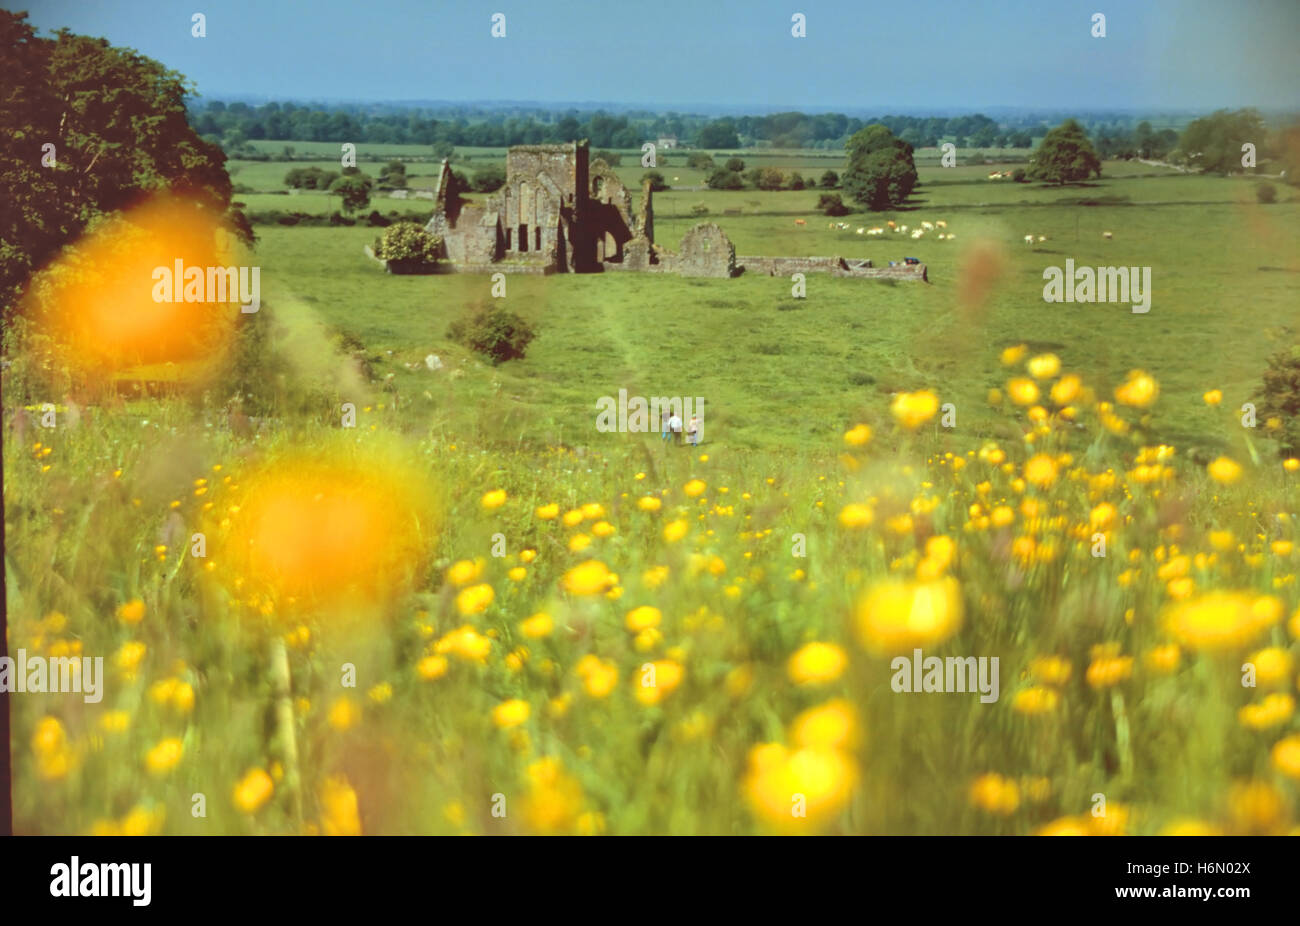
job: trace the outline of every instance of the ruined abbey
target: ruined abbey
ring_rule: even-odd
[[[926,280],[925,265],[872,269],[870,260],[847,260],[836,257],[736,257],[734,246],[716,223],[701,223],[688,230],[676,253],[655,244],[652,194],[648,180],[643,183],[634,211],[632,193],[603,160],[590,161],[587,141],[556,145],[518,146],[508,149],[505,185],[481,201],[462,198],[448,162],[444,159],[434,194],[434,211],[425,228],[443,238],[446,269],[457,272],[580,273],[619,271],[665,272],[698,277],[731,277],[745,272],[784,277],[797,272],[827,272],[837,276],[873,277]]]

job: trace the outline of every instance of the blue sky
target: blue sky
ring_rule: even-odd
[[[1300,0],[902,0],[888,4],[870,0],[652,0],[525,0],[418,0],[27,0],[32,23],[44,32],[63,26],[137,49],[188,76],[206,98],[245,94],[297,100],[490,100],[752,106],[815,109],[975,109],[1002,106],[1060,109],[1210,109],[1223,106],[1300,107]],[[791,37],[791,15],[799,11],[807,16],[807,38]],[[190,36],[193,11],[207,16],[207,38]],[[506,38],[490,37],[491,15],[506,14]],[[1106,14],[1106,38],[1091,37],[1092,14]]]

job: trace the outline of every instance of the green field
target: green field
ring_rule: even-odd
[[[924,168],[915,201],[899,212],[849,215],[847,233],[813,211],[815,192],[671,192],[655,197],[657,239],[674,248],[701,201],[745,255],[917,256],[928,264],[930,284],[810,277],[802,300],[783,278],[693,279],[647,274],[508,276],[505,304],[538,326],[526,358],[493,366],[447,339],[447,324],[492,295],[487,275],[392,276],[362,253],[378,228],[256,226],[263,310],[244,318],[239,362],[203,389],[143,398],[129,388],[157,371],[125,370],[125,399],[45,358],[49,334],[30,330],[5,371],[5,396],[20,404],[4,452],[10,647],[34,654],[105,656],[103,701],[30,691],[13,704],[15,831],[26,833],[311,834],[445,833],[1296,834],[1300,747],[1294,696],[1300,641],[1298,460],[1280,461],[1266,430],[1239,425],[1268,357],[1300,332],[1300,203],[1286,186],[1277,205],[1257,206],[1252,182],[1109,164],[1101,182],[1058,188],[983,181],[975,168]],[[596,402],[625,388],[631,395],[703,397],[705,442],[695,451],[662,444],[658,435],[598,431]],[[892,656],[913,652],[1001,659],[1001,699],[986,704],[968,692],[918,698],[894,689]],[[1065,263],[1152,267],[1152,307],[1043,303],[1043,268]],[[1032,373],[1046,391],[1081,376],[1081,391],[1031,409],[990,403],[989,391]],[[855,234],[889,222],[944,221],[955,241]],[[329,208],[328,196],[242,195],[250,209]],[[1121,400],[1114,392],[1132,369],[1152,375],[1160,391]],[[59,402],[57,428],[31,423],[49,400]],[[1259,668],[1259,690],[1241,685],[1243,663]]]
[[[1259,379],[1264,358],[1300,321],[1293,280],[1300,246],[1300,218],[1294,201],[1264,208],[1252,203],[1253,186],[1239,180],[1173,175],[1107,180],[1086,189],[981,182],[924,185],[915,211],[845,217],[855,227],[946,220],[955,242],[893,234],[881,240],[827,227],[828,221],[810,210],[808,192],[660,194],[656,198],[656,238],[671,248],[698,218],[672,214],[704,201],[743,255],[836,255],[884,263],[914,255],[928,264],[930,286],[895,285],[811,276],[806,300],[791,299],[789,280],[755,277],[713,282],[646,275],[511,277],[506,303],[539,323],[541,334],[527,359],[465,378],[436,416],[448,428],[499,428],[504,436],[560,443],[621,440],[591,433],[588,420],[596,399],[624,387],[644,395],[703,395],[708,402],[711,439],[748,447],[797,448],[817,429],[856,418],[878,424],[890,393],[942,382],[941,397],[957,405],[962,430],[997,433],[1008,422],[984,400],[1002,376],[995,350],[1022,341],[1057,352],[1067,364],[1087,365],[1107,391],[1140,366],[1169,386],[1155,426],[1160,439],[1218,449],[1239,435],[1208,431],[1200,392],[1219,386],[1233,407],[1246,401]],[[402,393],[420,396],[432,377],[403,367],[431,352],[466,359],[445,338],[446,325],[471,301],[487,298],[491,283],[479,276],[393,277],[361,254],[377,230],[259,227],[259,254],[270,299],[294,297],[327,322],[358,335]],[[1149,314],[1133,314],[1127,305],[1044,304],[1042,269],[1071,259],[1079,266],[1151,266],[1154,290]],[[967,312],[959,305],[963,261],[977,241],[993,243],[1002,252],[1003,268],[986,303]],[[482,399],[491,382],[511,399],[499,419],[484,422],[464,396]],[[1082,196],[1126,198],[1135,205],[1063,205]],[[746,211],[738,217],[720,214],[735,201]],[[1024,234],[1045,235],[1045,243],[1025,246]],[[1232,345],[1207,354],[1198,345]]]

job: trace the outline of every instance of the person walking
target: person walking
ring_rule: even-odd
[[[692,415],[686,430],[687,438],[692,447],[698,447],[700,439],[700,423],[697,415]]]
[[[674,411],[669,421],[669,427],[672,433],[674,445],[682,446],[683,428],[683,423],[681,417]]]
[[[670,424],[672,415],[671,409],[665,409],[661,415],[661,438],[663,442],[667,442],[670,438],[671,432]]]

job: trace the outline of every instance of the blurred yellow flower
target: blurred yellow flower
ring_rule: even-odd
[[[639,668],[635,682],[635,695],[637,700],[644,705],[651,706],[657,704],[674,691],[680,684],[684,677],[684,667],[676,660],[666,659],[646,664]]]
[[[1039,380],[1049,379],[1056,376],[1060,372],[1061,364],[1060,359],[1057,355],[1049,353],[1033,357],[1027,363],[1026,367],[1031,376]]]
[[[1192,649],[1221,650],[1247,645],[1280,617],[1280,602],[1269,597],[1259,598],[1243,592],[1225,591],[1213,591],[1193,599],[1175,604],[1166,609],[1163,620],[1170,634],[1181,644]]]
[[[1008,366],[1015,366],[1027,352],[1029,348],[1023,344],[1018,345],[1006,348],[1000,353],[1000,360],[1003,365]]]
[[[520,630],[523,636],[530,639],[537,639],[546,637],[552,632],[554,625],[552,617],[544,612],[539,612],[520,622]]]
[[[1015,781],[995,773],[987,773],[977,778],[972,784],[970,790],[970,800],[973,805],[992,814],[1005,816],[1015,813],[1020,804],[1019,788]]]
[[[462,560],[457,562],[447,569],[446,574],[447,581],[454,586],[461,587],[477,580],[483,571],[484,563],[482,559],[474,561]]]
[[[907,430],[915,430],[933,417],[939,409],[938,398],[927,389],[913,393],[902,393],[896,396],[891,406],[891,412],[898,423]]]
[[[500,489],[490,491],[483,495],[480,502],[483,508],[487,510],[493,510],[502,506],[507,499],[507,494],[505,490]]]
[[[456,598],[456,605],[459,613],[466,616],[481,613],[488,608],[495,598],[494,588],[487,584],[479,584],[465,588],[459,592]]]
[[[818,749],[851,749],[857,745],[857,717],[852,705],[846,699],[836,699],[806,710],[799,714],[790,725],[790,741],[799,748]]]
[[[421,678],[427,681],[433,681],[445,675],[449,666],[447,658],[442,655],[429,655],[420,659],[417,665],[417,671]]]
[[[145,765],[149,772],[157,776],[165,775],[173,769],[181,760],[183,753],[182,741],[174,736],[162,740],[147,752],[145,759]]]
[[[782,833],[817,832],[833,821],[849,804],[857,778],[857,767],[849,756],[837,749],[807,748],[792,752],[777,744],[767,744],[751,750],[749,772],[744,784],[744,790],[751,808],[760,821]]]
[[[629,631],[638,632],[651,628],[658,627],[662,619],[662,615],[658,608],[651,606],[641,606],[629,611],[626,615],[626,626]]]
[[[843,434],[843,440],[848,446],[857,447],[865,446],[870,440],[872,436],[872,430],[868,425],[860,423]]]
[[[249,770],[234,788],[233,801],[237,809],[246,814],[253,814],[269,800],[274,791],[274,783],[270,776],[261,768],[254,768]]]
[[[496,726],[503,729],[515,727],[527,721],[531,713],[531,705],[526,701],[517,698],[507,700],[494,707],[492,714],[493,721]]]
[[[683,538],[689,530],[689,522],[683,519],[679,519],[668,523],[663,530],[663,536],[666,542],[673,543]]]
[[[798,685],[826,684],[839,678],[847,667],[848,657],[843,648],[833,643],[809,642],[799,649],[789,659],[787,670],[790,679]]]
[[[1018,691],[1013,699],[1012,708],[1017,713],[1031,715],[1049,713],[1055,710],[1059,703],[1059,695],[1055,689],[1040,686],[1036,686]]]
[[[321,821],[324,834],[328,836],[360,836],[362,832],[357,794],[344,776],[332,776],[323,781],[319,794],[322,817]]]
[[[603,593],[615,580],[605,564],[598,560],[588,560],[570,569],[562,578],[563,589],[573,595],[588,596]]]
[[[1203,400],[1207,405],[1214,406],[1219,405],[1222,400],[1222,392],[1218,389],[1213,389],[1203,393]]]
[[[944,641],[961,627],[963,615],[963,605],[959,583],[951,576],[928,582],[885,581],[874,586],[859,600],[854,613],[855,628],[863,647],[882,655],[890,655],[920,646],[931,646]]]
[[[1009,379],[1006,385],[1008,395],[1015,404],[1021,406],[1029,406],[1035,404],[1039,398],[1039,388],[1032,379],[1021,377]]]
[[[1117,401],[1121,404],[1132,407],[1141,408],[1146,408],[1155,402],[1159,394],[1159,388],[1155,379],[1143,371],[1135,370],[1129,373],[1126,382],[1116,388],[1114,393]]]
[[[662,506],[662,500],[655,496],[647,495],[639,499],[637,503],[639,509],[648,512],[656,512],[660,510]]]
[[[870,526],[874,519],[873,510],[866,504],[850,503],[843,508],[838,516],[839,524],[848,529],[862,529]]]
[[[143,600],[138,597],[120,605],[117,609],[117,618],[126,624],[137,624],[143,619],[146,609]]]
[[[1300,734],[1293,734],[1277,742],[1271,752],[1271,758],[1274,766],[1283,774],[1293,779],[1300,780]]]
[[[535,509],[535,516],[541,520],[552,520],[559,516],[559,504],[551,503],[540,506]]]
[[[1224,456],[1221,456],[1207,466],[1207,470],[1211,478],[1223,485],[1231,485],[1238,481],[1242,474],[1242,467],[1234,461]]]

